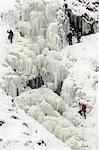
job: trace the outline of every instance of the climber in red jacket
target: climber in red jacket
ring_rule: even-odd
[[[85,120],[86,118],[86,108],[87,108],[86,104],[82,103],[79,103],[79,105],[81,109],[79,112],[81,116],[84,115]]]

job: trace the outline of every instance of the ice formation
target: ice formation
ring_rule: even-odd
[[[90,139],[87,135],[87,134],[91,136],[94,132],[94,130],[92,130],[92,132],[88,133],[88,128],[90,128],[94,127],[94,124],[90,124],[85,126],[86,122],[84,120],[84,124],[82,118],[80,117],[78,113],[77,113],[71,108],[70,108],[62,98],[58,96],[50,90],[46,88],[41,88],[39,89],[31,90],[23,93],[18,97],[15,99],[18,106],[25,111],[31,116],[35,119],[41,124],[49,131],[54,134],[55,134],[56,137],[60,139],[67,144],[73,149],[79,149],[82,147],[84,150],[84,147],[90,148],[90,144],[88,144],[90,140]],[[81,144],[83,141],[83,147]],[[84,135],[83,133],[84,131]],[[77,143],[79,144],[76,144]]]
[[[23,112],[23,111],[16,107],[16,105],[11,102],[11,97],[8,97],[4,91],[0,90],[0,115],[1,113],[0,120],[0,149],[5,150],[17,150],[21,149],[30,150],[42,150],[42,148],[46,150],[61,150],[61,148],[64,150],[70,150],[70,148],[57,139],[50,133],[46,130],[39,124],[34,120]]]
[[[86,141],[82,147],[90,147],[90,144],[87,144],[87,141],[89,141],[87,134],[90,134],[87,131],[90,126],[91,130],[94,126],[94,123],[86,126],[82,122],[82,120],[78,114],[68,106],[72,106],[76,111],[78,106],[77,106],[80,99],[84,98],[91,109],[96,101],[96,91],[95,87],[97,84],[97,72],[95,72],[96,68],[97,68],[96,55],[93,55],[93,50],[92,45],[90,46],[92,51],[90,51],[90,58],[86,50],[85,46],[81,45],[75,45],[72,47],[67,47],[67,50],[64,49],[61,54],[61,52],[50,50],[45,44],[45,49],[44,46],[42,52],[37,44],[34,45],[39,48],[37,52],[32,47],[33,43],[29,40],[21,39],[19,36],[18,40],[19,42],[19,47],[17,42],[17,52],[13,46],[11,50],[9,50],[10,54],[6,61],[9,63],[4,67],[8,67],[8,64],[12,67],[9,73],[9,77],[7,73],[3,81],[1,81],[2,88],[12,96],[16,96],[16,89],[19,88],[20,96],[15,99],[19,107],[21,108],[40,123],[57,137],[67,144],[72,148],[79,149],[80,145],[82,141],[82,126],[85,126],[84,131],[86,133],[83,138],[87,137]],[[38,67],[41,72],[44,78],[45,82],[45,87],[52,89],[43,88],[32,90],[23,88],[26,87],[26,80],[38,74]],[[54,91],[58,83],[62,80],[64,80],[61,93],[61,98],[51,91]],[[22,65],[22,60],[32,60],[32,64],[28,66],[28,65],[28,61],[23,62],[23,68]],[[16,66],[16,62],[20,61],[21,59],[21,69],[19,65]],[[86,68],[82,66],[86,63],[82,63],[82,61],[86,62],[88,59],[87,63]],[[82,67],[81,73],[79,70],[79,62]],[[94,130],[91,131],[90,136],[94,133]],[[90,40],[94,38],[89,36]],[[79,142],[76,140],[80,138]],[[85,57],[82,56],[86,53]],[[76,67],[78,70],[73,69]],[[86,69],[86,75],[84,73]],[[27,65],[28,67],[28,70],[26,68]],[[6,87],[5,83],[8,84]],[[38,41],[39,39],[41,37],[38,37]],[[79,126],[79,131],[77,130]],[[16,73],[14,70],[15,67]],[[78,77],[76,80],[76,76]],[[22,94],[20,93],[25,92]],[[88,44],[87,47],[88,49]]]
[[[6,58],[6,62],[3,62],[3,67],[0,74],[0,88],[6,92],[6,94],[12,96],[16,101],[17,106],[24,110],[26,113],[36,120],[52,133],[58,138],[70,146],[72,150],[80,150],[81,147],[84,150],[93,150],[95,147],[95,140],[93,136],[95,137],[95,129],[96,125],[93,119],[93,122],[88,113],[88,121],[82,119],[78,113],[78,103],[84,99],[89,108],[88,107],[89,111],[93,109],[96,102],[96,93],[98,80],[97,77],[98,68],[97,61],[97,47],[95,46],[98,43],[97,34],[90,35],[82,38],[82,42],[77,45],[74,38],[73,41],[74,46],[68,46],[68,41],[67,43],[66,36],[70,29],[70,24],[68,15],[64,15],[64,9],[62,8],[63,2],[53,0],[49,1],[45,0],[30,0],[32,1],[24,0],[23,2],[19,0],[15,8],[16,12],[11,10],[3,14],[2,19],[3,21],[8,22],[10,17],[10,27],[13,27],[14,33],[14,43],[8,47],[8,55]],[[42,75],[44,80],[44,86],[38,89],[32,89],[26,85],[28,80],[36,77],[39,73]],[[69,9],[73,8],[72,12],[76,15],[81,14],[85,11],[88,13],[91,12],[83,8],[83,12],[80,11],[82,7],[85,8],[86,2],[84,6],[82,5],[76,0],[77,5],[71,1],[68,1]],[[83,25],[83,30],[87,30],[86,33],[90,31],[90,26],[86,21]],[[61,82],[63,83],[60,92],[60,96],[57,95],[56,92]],[[93,18],[97,20],[95,17],[96,13],[95,11],[95,15],[91,14]],[[78,12],[74,11],[79,7]],[[92,136],[92,140],[90,145],[90,139]],[[90,7],[94,7],[90,3]],[[95,25],[94,31],[96,27]],[[94,41],[95,45],[93,45]]]

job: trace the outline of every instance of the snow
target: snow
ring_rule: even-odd
[[[75,146],[76,148],[74,149],[79,149],[81,146],[82,141],[84,143],[83,147],[94,148],[95,148],[95,139],[93,138],[93,134],[96,138],[96,126],[95,124],[96,116],[94,121],[92,121],[92,115],[91,118],[85,121],[80,117],[78,113],[77,113],[64,102],[61,97],[60,97],[54,93],[50,90],[46,88],[41,88],[39,89],[30,90],[28,91],[23,93],[18,97],[16,98],[16,102],[19,107],[25,111],[31,116],[35,119],[41,124],[49,131],[54,134],[57,137],[67,144],[73,149]],[[90,138],[91,136],[93,145],[88,144],[90,140],[89,136]],[[83,138],[86,139],[85,142],[81,139]],[[75,140],[74,144],[72,144],[73,140]],[[77,147],[76,144],[76,143],[78,143]],[[79,143],[78,141],[77,139],[79,139]],[[83,133],[84,131],[84,135]]]
[[[41,149],[48,150],[60,150],[61,148],[64,150],[70,150],[69,148],[64,146],[64,144],[57,139],[51,134],[42,127],[38,123],[28,116],[21,110],[15,106],[14,108],[13,105],[11,102],[11,97],[7,97],[5,93],[1,91],[0,92],[0,121],[4,121],[4,123],[1,127],[0,125],[0,149],[3,150],[23,150],[23,149],[28,150],[43,150]],[[44,143],[41,142],[43,141]],[[17,118],[14,118],[15,117]]]
[[[0,46],[0,51],[2,58],[1,56],[0,61],[3,61],[6,55],[6,50],[7,46],[5,45],[3,41],[6,39],[7,34],[6,33],[6,29],[3,23],[1,23],[0,33],[1,33],[0,39],[0,43],[1,47]]]
[[[9,0],[11,1],[7,0],[3,0],[5,1],[0,0],[0,13],[2,13],[8,11],[9,9],[13,9],[15,4],[16,4],[15,0]]]
[[[96,110],[98,78],[98,65],[97,61],[98,49],[99,33],[89,35],[81,38],[81,43],[76,43],[76,39],[73,37],[73,45],[69,46],[65,38],[66,35],[69,31],[69,21],[67,16],[66,29],[64,29],[62,17],[64,11],[58,7],[63,5],[63,1],[54,1],[56,0],[49,1],[43,0],[35,1],[37,0],[29,1],[25,0],[23,1],[18,1],[19,5],[13,8],[14,11],[9,11],[3,14],[3,18],[0,19],[6,22],[10,21],[10,27],[1,21],[0,32],[1,33],[0,42],[0,90],[0,113],[0,119],[5,122],[0,128],[0,138],[4,140],[0,140],[0,149],[12,150],[21,149],[48,150],[53,149],[51,150],[69,149],[68,146],[73,150],[95,150],[97,142],[97,119]],[[43,77],[45,85],[38,89],[32,89],[27,86],[27,81],[37,76],[39,71]],[[86,10],[86,3],[84,5],[75,1],[68,1],[69,7],[75,12],[77,9],[76,16],[79,12],[80,16],[85,12],[89,13],[89,16],[94,13]],[[85,121],[78,113],[78,103],[82,101],[88,105],[87,119]],[[8,40],[6,31],[13,27],[14,34],[14,41],[12,45]],[[60,87],[58,87],[61,82],[63,83],[59,97],[55,92]],[[15,104],[11,102],[12,96],[15,100]],[[19,91],[19,95],[17,98],[17,88]],[[62,141],[57,140],[54,135]],[[37,141],[42,143],[40,146]],[[35,120],[39,121],[39,125]],[[96,17],[96,12],[93,16]],[[58,9],[57,13],[54,12]],[[44,128],[48,130],[47,132]]]

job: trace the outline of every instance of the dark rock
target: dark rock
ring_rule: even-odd
[[[38,133],[37,129],[35,132]]]
[[[36,144],[40,145],[43,143],[39,142]]]
[[[17,87],[17,96],[19,96],[19,89]]]
[[[24,132],[22,133],[28,136],[30,136],[30,134],[26,132]]]
[[[1,137],[0,140],[1,143],[3,141]]]
[[[16,69],[14,68],[15,73],[16,71]]]
[[[11,103],[14,103],[14,99],[10,100],[13,102]]]
[[[28,127],[28,124],[26,123],[22,123],[24,126]]]
[[[0,126],[2,126],[5,122],[4,121],[0,121]]]
[[[42,139],[42,144],[44,144],[45,143]]]
[[[13,109],[8,109],[8,111],[13,111]]]
[[[19,119],[17,116],[13,115],[10,117],[14,119]]]

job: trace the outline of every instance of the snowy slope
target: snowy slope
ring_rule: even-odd
[[[97,64],[98,57],[97,59],[98,51],[98,42],[99,34],[95,34],[97,35],[90,35],[86,37],[82,37],[82,42],[78,44],[74,44],[73,46],[69,46],[65,48],[64,49],[62,53],[63,55],[63,62],[66,63],[66,59],[67,55],[69,58],[69,62],[72,67],[68,67],[69,69],[69,73],[70,73],[67,80],[71,80],[72,84],[73,85],[74,85],[81,91],[76,91],[77,95],[77,97],[75,94],[75,100],[78,100],[76,99],[80,94],[80,98],[83,98],[90,102],[91,101],[93,101],[93,103],[96,99],[96,90],[98,79],[98,62]],[[64,89],[66,87],[63,87],[63,91]]]
[[[57,139],[51,134],[42,127],[35,121],[26,115],[23,111],[19,109],[11,103],[11,97],[7,97],[5,93],[2,91],[0,91],[0,150],[62,150],[60,149],[66,150],[70,150],[69,148],[64,146],[64,144]]]
[[[0,0],[0,13],[3,13],[4,11],[4,13],[11,9],[13,9],[15,4],[16,4],[15,0],[12,0],[8,1],[10,0],[6,0],[4,1]]]
[[[41,124],[49,131],[65,143],[69,145],[73,150],[80,149],[80,148],[84,149],[84,148],[92,150],[95,149],[96,145],[96,123],[95,125],[96,117],[94,122],[94,120],[92,120],[93,115],[89,120],[88,117],[89,119],[88,115],[87,118],[88,120],[84,120],[79,114],[67,105],[66,104],[62,99],[50,90],[45,88],[39,88],[41,89],[36,89],[27,91],[23,93],[18,97],[17,96],[16,101],[17,105],[25,111],[32,117],[38,121]],[[91,139],[91,144],[90,141],[90,137]]]

